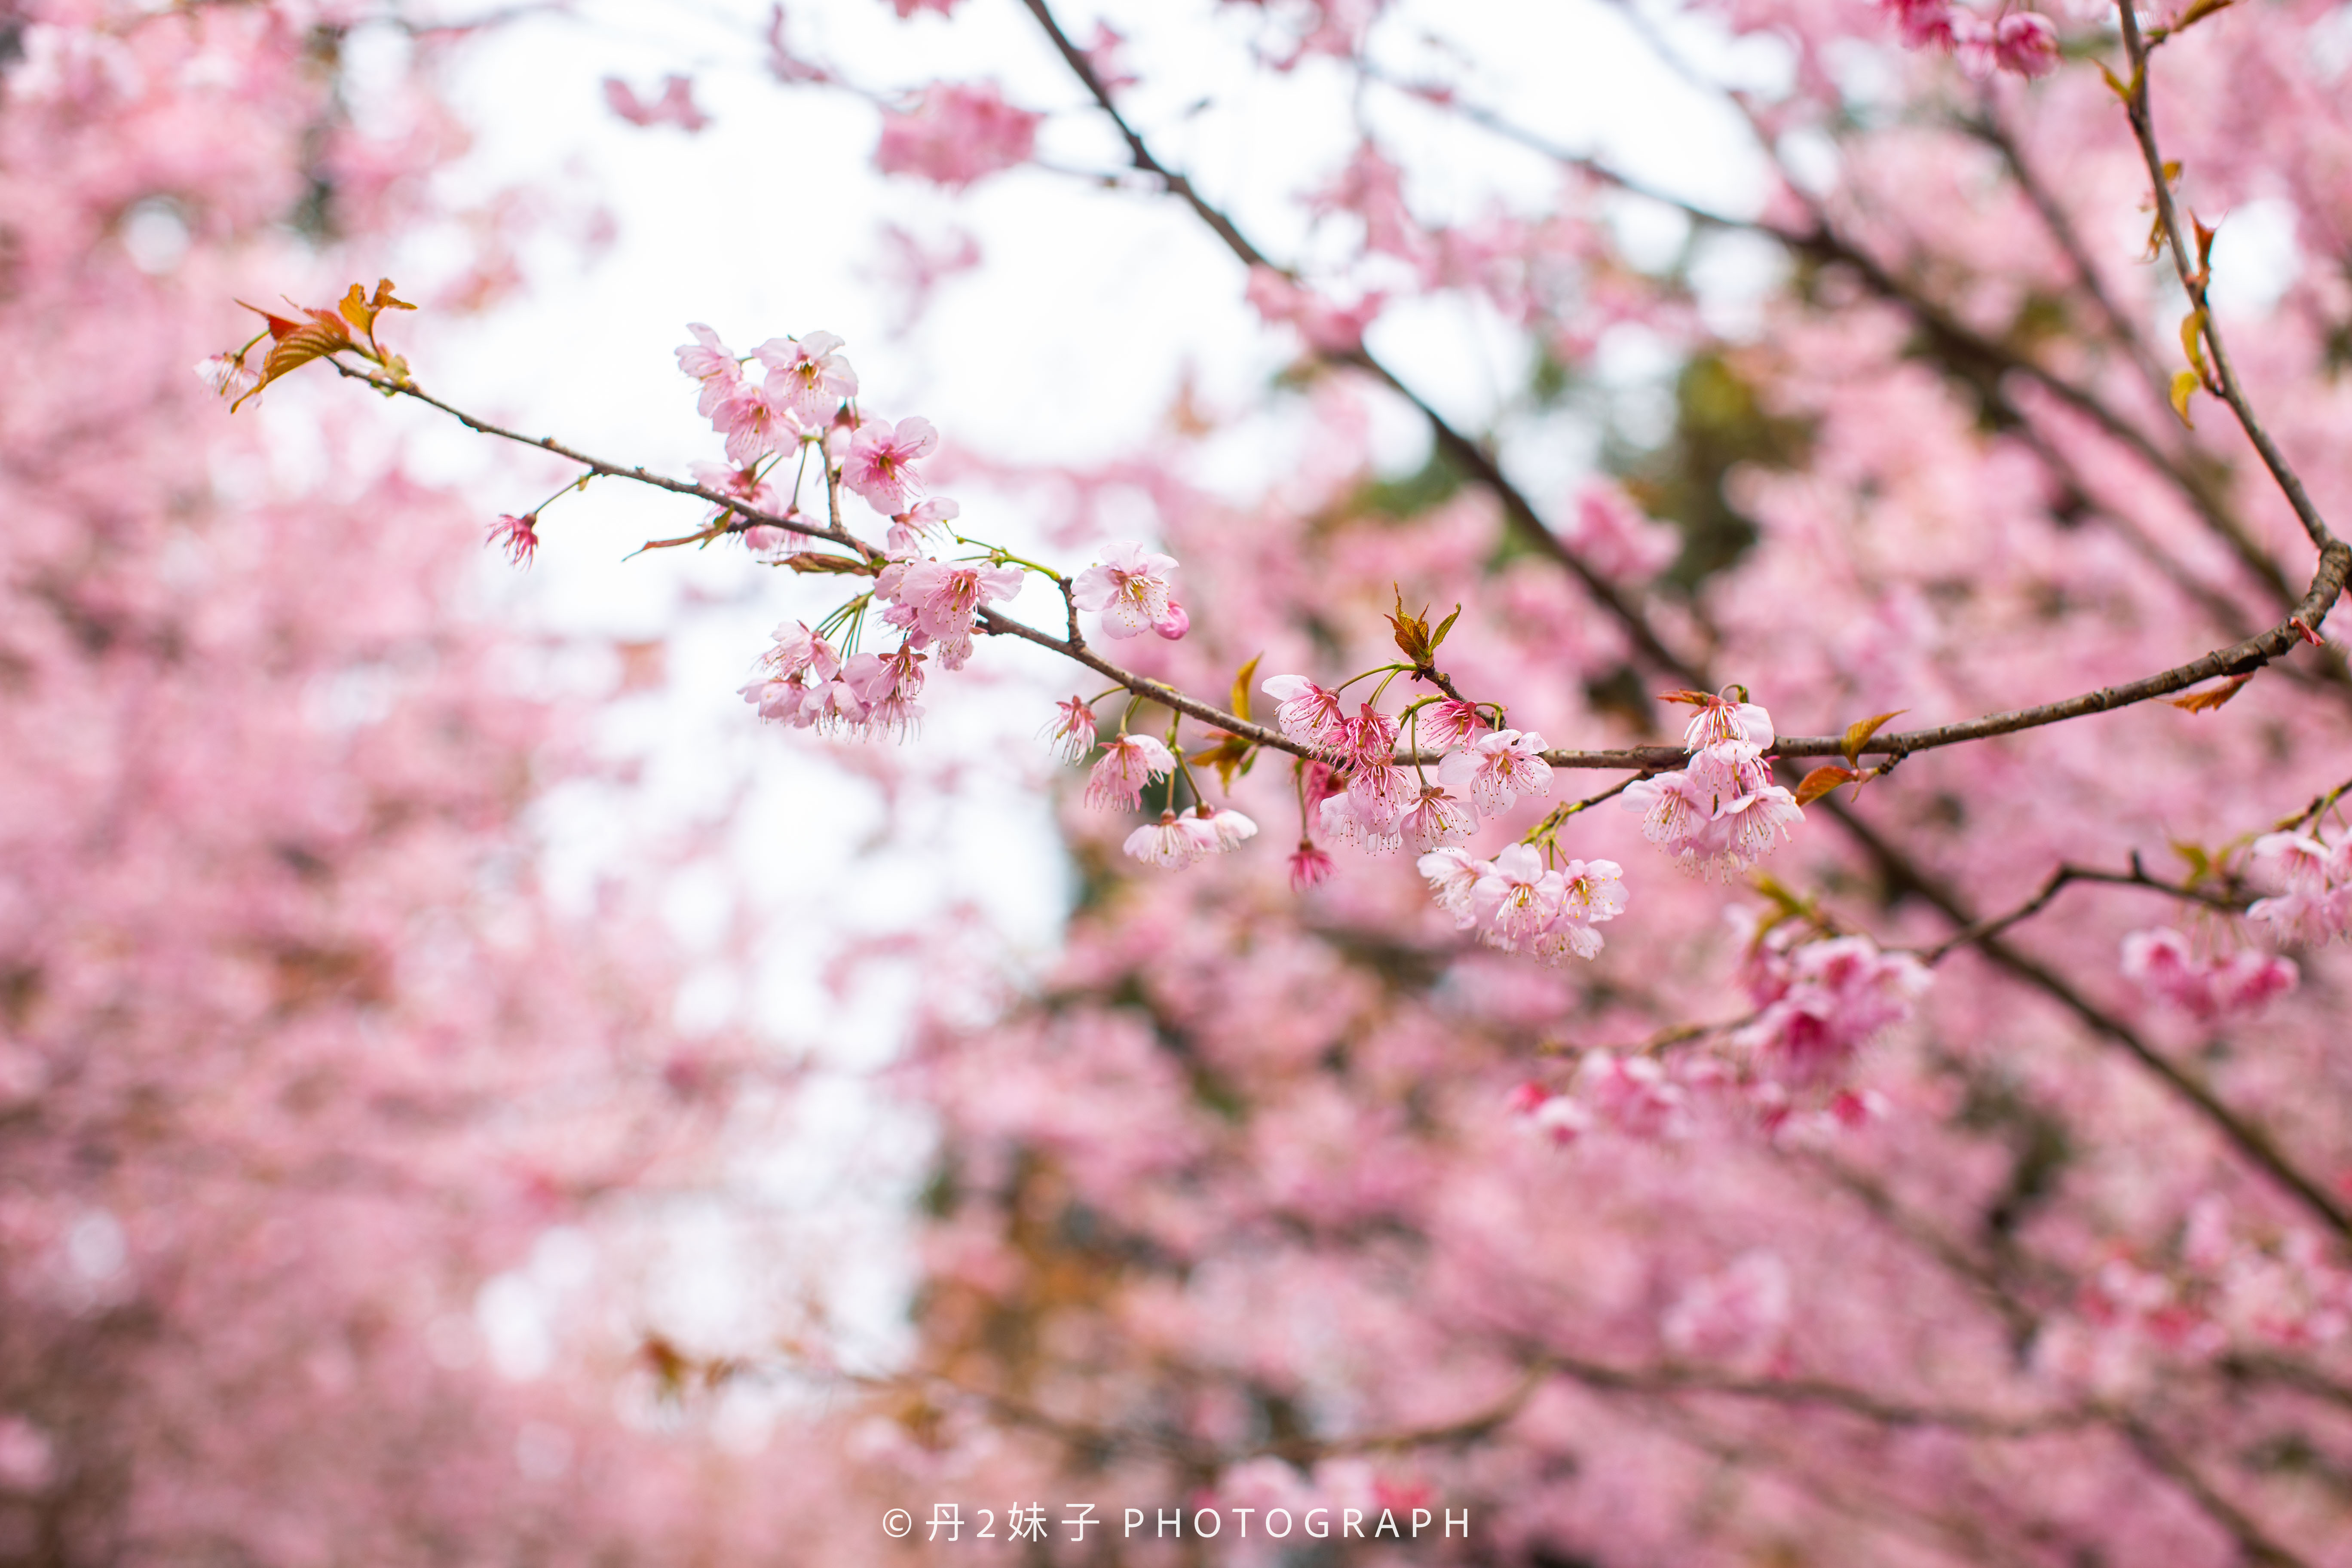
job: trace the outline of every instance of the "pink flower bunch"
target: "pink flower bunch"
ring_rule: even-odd
[[[1589,484],[1577,494],[1574,511],[1559,532],[1564,542],[1598,574],[1615,582],[1645,583],[1673,563],[1681,550],[1681,538],[1675,529],[1646,517],[1623,492],[1613,486]]]
[[[1797,1085],[1818,1084],[1840,1076],[1858,1050],[1884,1029],[1908,1017],[1931,980],[1927,969],[1909,954],[1883,952],[1865,937],[1832,937],[1793,946],[1783,938],[1795,928],[1781,927],[1752,949],[1746,977],[1749,995],[1761,1010],[1754,1020],[1731,1035],[1732,1044],[1753,1053],[1759,1067],[1773,1079]]]
[[[2271,929],[2277,940],[2292,944],[2322,945],[2352,931],[2352,837],[2331,848],[2315,837],[2301,834],[2274,833],[2258,839],[2250,852],[2253,872],[2282,889],[2278,895],[2256,901],[2247,911],[2251,919]]]
[[[2188,936],[2172,928],[2156,928],[2130,932],[2122,942],[2122,972],[2153,994],[2203,1022],[2255,1012],[2273,996],[2293,992],[2299,981],[2299,971],[2291,959],[2243,950],[2223,959],[2197,955]]]
[[[1531,956],[1550,966],[1569,955],[1589,959],[1600,952],[1604,941],[1596,928],[1621,914],[1626,903],[1620,866],[1607,860],[1570,860],[1557,868],[1547,866],[1544,855],[1526,843],[1505,847],[1491,861],[1479,861],[1459,847],[1440,848],[1422,857],[1417,863],[1440,907],[1454,916],[1458,929],[1478,929],[1483,942],[1502,951]]]
[[[1771,852],[1803,813],[1788,789],[1773,784],[1765,753],[1775,735],[1768,712],[1757,704],[1708,698],[1686,728],[1685,742],[1695,755],[1685,769],[1637,781],[1623,792],[1624,808],[1642,813],[1644,837],[1674,856],[1684,870],[1728,878]]]
[[[753,353],[768,373],[758,384],[744,376],[742,361],[706,324],[688,323],[696,341],[675,351],[682,371],[700,383],[698,409],[725,438],[728,460],[738,468],[750,468],[762,457],[788,449],[823,426],[841,400],[855,395],[857,385],[854,371],[836,352],[842,341],[829,332],[815,332],[802,340],[772,338]]]
[[[952,188],[962,188],[989,174],[1026,163],[1033,154],[1036,127],[1044,116],[1011,106],[993,84],[972,85],[941,81],[930,84],[913,110],[885,112],[875,163],[883,174],[910,174]]]
[[[762,678],[740,689],[742,699],[757,707],[761,718],[804,728],[896,738],[905,734],[923,710],[914,700],[922,688],[924,654],[908,644],[887,657],[861,652],[844,659],[826,640],[802,623],[786,623],[772,633],[772,645],[761,661]]]
[[[1102,633],[1117,640],[1134,637],[1148,629],[1173,641],[1189,631],[1189,616],[1174,596],[1170,574],[1178,564],[1171,556],[1146,551],[1139,542],[1129,541],[1110,545],[1104,559],[1076,577],[1071,595],[1077,608],[1100,613]]]
[[[1257,833],[1255,822],[1241,813],[1203,804],[1186,813],[1164,810],[1157,822],[1134,828],[1123,844],[1123,852],[1140,862],[1168,869],[1180,869],[1213,854],[1231,851]]]
[[[894,602],[883,619],[907,632],[910,647],[925,647],[936,645],[942,668],[961,670],[970,658],[978,613],[987,604],[1012,597],[1021,589],[1024,569],[970,562],[946,562],[926,555],[886,567],[877,579],[876,597]]]
[[[2054,72],[2061,59],[2055,28],[2047,17],[2032,11],[2013,10],[1990,22],[1950,0],[1881,0],[1882,9],[1895,22],[1905,43],[1912,48],[1935,47],[1956,55],[1965,72],[1979,79],[2002,69],[2031,79]]]

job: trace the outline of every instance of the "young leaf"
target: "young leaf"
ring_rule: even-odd
[[[1254,674],[1263,657],[1262,651],[1243,666],[1234,677],[1230,698],[1230,710],[1237,717],[1245,721],[1252,721],[1251,699]]]
[[[1430,629],[1426,618],[1426,606],[1421,616],[1409,615],[1405,610],[1398,588],[1395,612],[1386,616],[1391,626],[1394,642],[1405,658],[1417,668],[1426,667],[1430,662],[1433,647]]]
[[[2231,677],[2219,686],[2174,697],[2163,699],[2168,704],[2190,712],[2202,712],[2219,709],[2231,700],[2253,677],[2250,671]]]
[[[232,410],[278,379],[308,363],[353,347],[352,340],[333,317],[303,324],[287,323],[288,331],[278,331],[280,318],[269,318],[274,342],[263,363],[258,382],[232,405]]]
[[[1429,644],[1432,654],[1443,644],[1451,628],[1460,616],[1462,607],[1458,603],[1453,610],[1438,626],[1431,636]]]
[[[2175,374],[2170,384],[2170,400],[2172,407],[2185,426],[2193,430],[2193,422],[2189,410],[2189,397],[2201,386],[2196,371],[2185,369]]]
[[[1825,765],[1812,770],[1804,776],[1795,793],[1796,803],[1801,806],[1809,805],[1845,784],[1854,781],[1864,775],[1853,768],[1832,765]]]
[[[1902,710],[1881,713],[1850,724],[1845,731],[1841,749],[1850,767],[1858,763],[1862,749],[1882,726],[1908,710]]]

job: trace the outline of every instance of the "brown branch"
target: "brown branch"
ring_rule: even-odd
[[[2207,298],[2208,276],[2200,259],[2193,264],[2179,225],[2179,213],[2154,132],[2149,96],[2149,44],[2141,35],[2132,0],[2117,0],[2121,36],[2131,71],[2126,100],[2127,116],[2151,180],[2156,212],[2180,282],[2200,321],[2203,339],[2211,354],[2215,381],[2241,426],[2294,511],[2308,538],[2324,552],[2336,542],[2302,482],[2251,405],[2232,365],[2221,334],[2211,315]]]
[[[2056,868],[2035,894],[2016,909],[1963,928],[1939,944],[1918,954],[1930,966],[1961,947],[1975,945],[2001,933],[2044,910],[2063,888],[2077,883],[2095,883],[2141,888],[2230,913],[2242,912],[2248,900],[2163,881],[2147,876],[2136,853],[2127,872],[2113,872],[2065,864]]]

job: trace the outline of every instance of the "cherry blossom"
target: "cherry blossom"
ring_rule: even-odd
[[[1546,745],[1540,734],[1505,729],[1483,734],[1462,750],[1450,754],[1440,766],[1440,778],[1457,794],[1466,795],[1483,814],[1496,816],[1507,811],[1520,798],[1538,799],[1550,793],[1552,770],[1540,755]]]
[[[1287,861],[1287,874],[1290,886],[1295,892],[1302,892],[1329,879],[1336,870],[1331,858],[1310,839],[1302,838]]]
[[[856,396],[859,386],[854,370],[838,352],[844,341],[830,332],[816,331],[797,340],[774,337],[753,350],[753,354],[767,369],[766,390],[771,400],[788,409],[802,426],[814,429],[822,426],[844,400]]]
[[[1169,575],[1178,564],[1171,556],[1146,551],[1139,542],[1118,542],[1107,549],[1103,560],[1087,569],[1073,581],[1072,600],[1081,609],[1100,612],[1103,633],[1115,639],[1132,637],[1150,628],[1170,637],[1181,637],[1187,624],[1174,600]]]
[[[2122,943],[2122,971],[2153,994],[2203,1023],[2259,1010],[2270,998],[2294,991],[2300,973],[2291,960],[2243,950],[2223,958],[2197,955],[2189,936],[2169,927],[2128,932]]]
[[[697,342],[675,350],[681,370],[701,384],[697,413],[707,418],[716,415],[720,405],[735,394],[743,380],[740,362],[710,328],[699,322],[688,324]]]
[[[860,424],[852,438],[843,468],[843,482],[881,513],[896,515],[907,512],[921,488],[912,465],[937,447],[938,434],[929,421],[917,417],[897,422],[869,421]]]
[[[748,468],[763,457],[795,447],[803,437],[803,428],[791,405],[777,398],[767,387],[740,380],[718,403],[711,415],[714,426],[725,436],[728,460],[739,468]]]
[[[922,635],[937,641],[942,668],[961,669],[971,655],[976,612],[988,604],[1011,597],[1019,592],[1025,574],[1018,567],[946,563],[923,557],[908,564],[892,590],[902,605],[912,612],[914,624]]]
[[[1056,716],[1048,728],[1055,745],[1055,754],[1064,763],[1076,765],[1092,752],[1097,742],[1097,722],[1091,706],[1081,696],[1074,695],[1056,705]]]
[[[503,549],[511,563],[526,567],[532,563],[540,542],[536,531],[537,517],[534,513],[517,516],[501,514],[488,531],[488,542],[492,547]]]
[[[1468,804],[1454,795],[1442,784],[1424,784],[1402,818],[1399,830],[1403,839],[1417,850],[1428,851],[1465,839],[1477,826],[1477,816]]]
[[[1087,805],[1097,809],[1134,810],[1139,803],[1140,794],[1147,784],[1168,776],[1175,768],[1176,759],[1165,745],[1150,736],[1120,734],[1106,744],[1090,774],[1086,795]]]
[[[1261,689],[1279,702],[1276,721],[1286,737],[1297,743],[1336,757],[1345,721],[1344,706],[1339,693],[1323,689],[1303,677],[1285,674],[1270,677],[1261,683]]]
[[[2282,942],[2321,945],[2352,931],[2352,838],[2347,838],[2332,849],[2315,837],[2299,834],[2273,833],[2255,840],[2249,858],[2252,870],[2283,891],[2256,902],[2248,910],[2249,918],[2269,928]]]
[[[1927,971],[1910,954],[1883,952],[1865,937],[1831,937],[1789,947],[1787,927],[1758,947],[1749,965],[1748,986],[1760,1011],[1753,1021],[1734,1033],[1734,1043],[1752,1053],[1773,1078],[1794,1086],[1819,1083],[1844,1074],[1856,1052],[1888,1026],[1907,1017],[1930,982]]]

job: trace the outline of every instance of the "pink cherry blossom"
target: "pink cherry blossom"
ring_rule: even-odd
[[[1017,595],[1025,574],[1020,567],[947,563],[925,556],[909,563],[892,587],[893,595],[912,613],[916,628],[939,644],[942,668],[961,669],[970,656],[977,613],[984,605]]]
[[[792,448],[803,439],[803,428],[789,405],[778,401],[764,386],[740,380],[717,405],[711,416],[714,427],[725,436],[727,458],[738,468],[749,468],[762,457]]]
[[[709,326],[698,322],[688,325],[697,342],[675,350],[681,370],[701,384],[697,413],[709,418],[743,382],[740,362]]]
[[[2151,993],[2202,1022],[2257,1012],[2270,998],[2294,991],[2300,973],[2291,960],[2245,950],[2222,958],[2197,955],[2189,936],[2169,927],[2131,931],[2122,941],[2122,972]]]
[[[1993,48],[2000,68],[2031,79],[2048,75],[2056,70],[2061,59],[2056,30],[2048,18],[2035,12],[2018,10],[2008,13],[1995,24]]]
[[[1092,709],[1083,697],[1075,694],[1056,705],[1056,716],[1048,728],[1058,759],[1066,764],[1076,764],[1094,751],[1097,742],[1097,728]]]
[[[1733,1034],[1734,1044],[1755,1053],[1761,1067],[1778,1080],[1795,1085],[1817,1084],[1843,1073],[1856,1052],[1888,1026],[1909,1016],[1916,1001],[1929,986],[1929,972],[1909,954],[1884,952],[1864,936],[1827,938],[1788,948],[1789,927],[1781,927],[1757,951],[1750,967],[1748,989],[1760,1008],[1756,1019]]]
[[[1727,878],[1770,853],[1803,816],[1788,789],[1774,784],[1759,745],[1746,740],[1718,740],[1700,750],[1685,769],[1635,782],[1622,796],[1625,809],[1642,813],[1644,837],[1671,854],[1685,872]],[[1706,709],[1692,724],[1769,733],[1769,719],[1750,721],[1735,705],[1724,704]]]
[[[1493,864],[1477,859],[1462,848],[1448,847],[1421,856],[1415,868],[1427,879],[1438,906],[1454,918],[1458,929],[1468,930],[1475,926],[1479,919],[1474,891],[1482,879],[1501,874]]]
[[[1174,810],[1169,809],[1155,822],[1138,826],[1123,840],[1122,852],[1144,864],[1166,869],[1176,869],[1191,865],[1202,853],[1198,839]]]
[[[1431,745],[1443,749],[1463,745],[1487,732],[1488,727],[1483,710],[1475,703],[1449,699],[1433,704],[1419,715],[1417,721],[1421,735]]]
[[[1168,776],[1175,768],[1175,758],[1165,745],[1150,736],[1120,734],[1105,745],[1103,755],[1095,763],[1086,794],[1086,804],[1097,809],[1134,810],[1139,803],[1140,794],[1147,784]]]
[[[752,352],[768,371],[764,387],[770,400],[788,409],[803,428],[821,428],[844,400],[856,396],[858,387],[857,378],[845,358],[837,352],[843,341],[831,332],[816,331],[798,340],[781,338],[768,340]]]
[[[2283,891],[2255,902],[2248,910],[2249,918],[2272,931],[2280,942],[2300,945],[2321,945],[2352,931],[2352,837],[2347,837],[2332,849],[2318,839],[2303,834],[2273,833],[2255,840],[2249,859],[2253,875]]]
[[[867,421],[857,426],[843,465],[843,482],[886,516],[906,513],[921,487],[912,465],[936,448],[939,436],[929,421],[917,417],[897,422]]]
[[[489,530],[488,542],[492,546],[505,551],[510,563],[523,567],[531,564],[540,542],[535,531],[536,514],[518,516],[501,514]]]
[[[1468,837],[1477,826],[1477,816],[1467,803],[1451,794],[1444,785],[1433,784],[1423,785],[1401,820],[1399,830],[1405,842],[1421,851],[1432,851],[1442,846],[1455,844]]]
[[[1468,746],[1447,756],[1439,767],[1440,777],[1451,790],[1469,797],[1482,813],[1494,816],[1507,811],[1519,798],[1540,799],[1550,792],[1552,770],[1543,759],[1544,739],[1535,732],[1504,730],[1483,734]]]
[[[1010,106],[994,85],[943,82],[931,83],[913,110],[885,110],[875,165],[885,174],[911,174],[959,190],[983,177],[1027,162],[1033,154],[1036,129],[1043,116]]]
[[[259,375],[246,365],[242,358],[226,353],[211,355],[194,366],[194,373],[223,397],[236,402],[251,392],[259,384]]]
[[[1289,858],[1287,867],[1289,883],[1294,892],[1302,892],[1330,879],[1335,868],[1330,857],[1308,838],[1302,838]]]
[[[1104,560],[1080,573],[1073,583],[1072,600],[1081,609],[1100,612],[1103,633],[1116,640],[1129,637],[1171,622],[1173,599],[1169,575],[1178,564],[1171,556],[1146,551],[1139,542],[1129,541],[1108,546]]]
[[[1343,702],[1338,693],[1322,688],[1301,676],[1286,674],[1270,677],[1261,683],[1261,689],[1279,702],[1276,720],[1283,734],[1292,742],[1336,757],[1345,721]]]
[[[1367,702],[1362,703],[1357,715],[1339,720],[1330,744],[1337,759],[1364,773],[1387,768],[1394,756],[1399,732],[1396,721]]]

